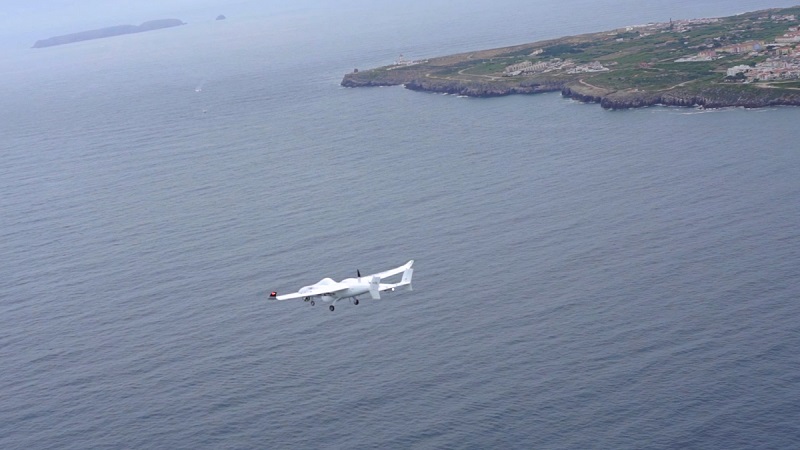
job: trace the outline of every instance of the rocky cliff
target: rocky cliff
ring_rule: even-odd
[[[459,95],[474,97],[493,97],[520,94],[532,94],[546,92],[559,91],[562,86],[558,83],[534,83],[536,82],[503,85],[501,84],[475,81],[465,81],[426,79],[419,80],[415,79],[403,84],[406,88],[411,90]]]
[[[734,107],[757,108],[773,106],[800,106],[800,90],[794,91],[779,89],[756,87],[745,89],[738,85],[725,86],[719,85],[698,90],[680,88],[662,92],[618,91],[612,92],[589,88],[578,84],[574,84],[564,87],[561,91],[563,96],[584,102],[595,103],[606,109],[627,109],[658,105],[686,107],[700,107],[711,108]]]
[[[432,77],[408,71],[398,71],[378,77],[372,70],[367,72],[356,72],[345,75],[340,84],[345,87],[395,86],[401,85],[410,90],[436,93],[440,93],[478,97],[493,97],[517,94],[531,94],[558,91],[562,89],[564,83],[548,81],[535,81],[529,80],[522,82],[501,83],[476,80],[463,80]]]
[[[346,74],[340,85],[348,87],[391,86],[401,85],[410,90],[435,93],[441,93],[474,97],[493,97],[518,94],[533,94],[547,92],[560,91],[562,96],[586,103],[596,103],[606,109],[630,109],[657,105],[706,108],[737,107],[756,108],[783,105],[800,106],[800,90],[775,89],[766,87],[718,84],[694,89],[687,87],[676,88],[657,92],[632,89],[616,91],[606,89],[571,80],[564,81],[542,80],[536,81],[510,82],[463,80],[431,77],[410,72],[398,71],[389,75],[376,76],[373,71]]]

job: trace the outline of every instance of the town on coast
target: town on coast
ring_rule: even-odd
[[[778,105],[800,105],[800,6],[743,13],[731,17],[688,19],[629,26],[614,30],[568,37],[495,49],[483,50],[422,60],[409,60],[402,57],[393,64],[369,70],[356,70],[345,75],[341,85],[351,87],[402,85],[412,90],[480,97],[559,91],[565,96],[586,102],[598,103],[609,110],[656,105],[715,107],[738,106],[753,108]]]

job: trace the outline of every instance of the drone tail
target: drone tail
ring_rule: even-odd
[[[406,290],[411,291],[413,290],[411,282],[413,273],[413,268],[409,266],[403,273],[403,275],[400,283],[398,284],[401,286],[406,286]]]
[[[369,292],[372,299],[380,299],[380,277],[374,275],[369,283]]]

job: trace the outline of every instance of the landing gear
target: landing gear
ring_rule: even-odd
[[[353,303],[354,305],[358,305],[359,304],[359,300],[356,298],[354,298]]]
[[[315,306],[315,301],[311,300],[310,303],[311,306]]]
[[[329,309],[332,313],[335,309],[336,308],[332,305],[331,306],[330,304]]]

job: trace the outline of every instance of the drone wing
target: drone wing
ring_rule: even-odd
[[[378,273],[367,276],[363,278],[368,278],[377,277],[382,280],[389,277],[405,272],[411,268],[415,260],[409,260],[405,265],[392,269]]]
[[[312,297],[316,297],[328,294],[333,294],[348,289],[348,285],[341,283],[332,283],[328,284],[319,284],[311,286],[307,289],[301,289],[302,292],[298,292],[281,295],[277,295],[276,291],[270,294],[271,299],[279,301],[297,299],[303,299]]]
[[[270,296],[272,300],[289,300],[303,298],[308,297],[308,294],[302,294],[298,292],[278,296],[277,293],[273,292]],[[274,294],[276,295],[271,295]]]

